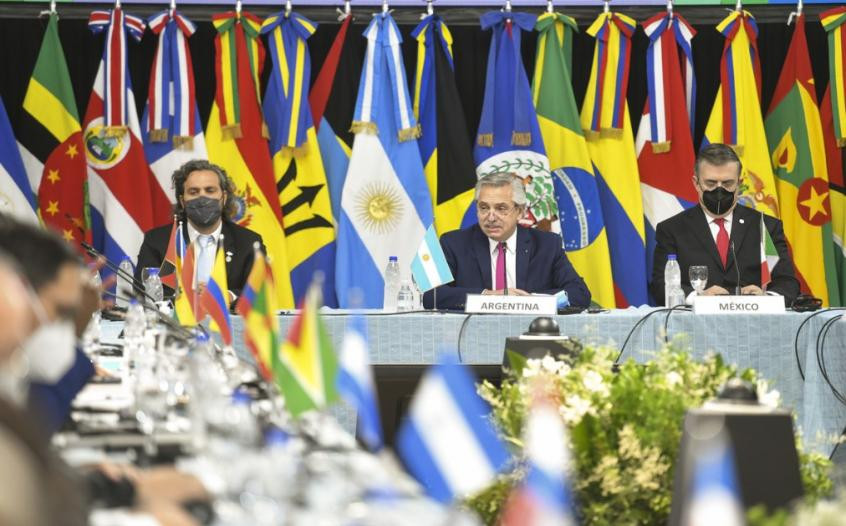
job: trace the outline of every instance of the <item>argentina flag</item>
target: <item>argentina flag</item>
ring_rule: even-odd
[[[357,435],[368,447],[372,451],[379,451],[383,446],[383,437],[373,374],[369,361],[366,328],[364,316],[356,315],[350,318],[345,334],[339,358],[339,364],[337,384],[339,394],[357,410]]]
[[[404,277],[408,277],[409,266],[433,217],[431,200],[416,139],[420,132],[413,115],[400,48],[401,36],[391,14],[383,13],[373,17],[364,34],[367,40],[367,51],[361,78],[352,128],[356,134],[341,199],[341,213],[338,223],[336,285],[340,308],[350,307],[350,291],[356,287],[363,292],[362,308],[381,308],[383,303],[383,272],[390,256],[397,256]]]
[[[425,292],[446,283],[453,281],[454,279],[444,253],[437,236],[434,224],[428,228],[411,265],[411,272],[421,291]]]

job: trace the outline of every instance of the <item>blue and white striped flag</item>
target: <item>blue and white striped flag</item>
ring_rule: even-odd
[[[16,218],[27,222],[38,223],[35,197],[29,182],[5,108],[0,98],[0,212],[11,215]]]
[[[745,520],[735,466],[733,452],[726,433],[721,431],[714,437],[705,441],[695,452],[694,465],[686,513],[681,523],[685,526],[702,526],[716,524],[727,526],[739,526],[745,524]]]
[[[338,393],[357,410],[358,418],[357,434],[371,451],[378,451],[384,446],[383,436],[377,402],[376,391],[368,355],[368,349],[365,318],[359,315],[355,315],[351,318],[346,330],[341,350],[337,381]]]
[[[509,454],[489,418],[490,408],[477,394],[472,374],[452,357],[443,357],[440,362],[426,372],[415,394],[406,419],[398,433],[397,449],[405,464],[431,497],[445,503],[484,489],[509,462]]]
[[[433,223],[428,229],[415,256],[412,261],[411,271],[422,293],[446,283],[453,281],[454,279],[437,236]]]

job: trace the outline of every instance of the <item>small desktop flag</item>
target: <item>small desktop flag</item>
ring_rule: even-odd
[[[237,312],[243,317],[244,335],[245,344],[252,354],[264,379],[270,381],[273,377],[273,371],[278,360],[278,351],[280,344],[279,328],[276,316],[277,310],[277,296],[275,290],[275,282],[271,268],[266,261],[266,256],[261,252],[257,242],[254,251],[254,261],[246,283],[236,305]]]
[[[183,230],[180,226],[176,231],[174,237],[174,246],[177,255],[175,264],[176,268],[177,283],[174,301],[174,312],[180,324],[184,326],[197,326],[197,317],[195,313],[196,297],[196,291],[194,287],[194,247],[192,243],[186,245],[183,236]]]
[[[412,262],[411,269],[414,278],[422,293],[444,284],[453,281],[454,279],[435,231],[435,225],[430,225]]]
[[[563,421],[550,401],[542,398],[533,402],[532,410],[527,423],[524,437],[525,451],[528,463],[528,472],[521,486],[514,491],[507,501],[502,517],[501,526],[537,526],[548,525],[571,526],[576,524],[571,493],[567,483],[566,474],[570,464],[569,441]]]
[[[760,245],[761,265],[761,283],[763,290],[771,281],[772,272],[779,260],[779,255],[771,236],[765,224],[763,215],[762,213],[760,223],[761,241]]]
[[[397,450],[410,472],[434,499],[446,503],[483,489],[509,461],[509,454],[489,418],[490,407],[477,395],[473,377],[466,368],[451,357],[445,357],[425,373],[412,401],[407,418],[398,433]]]
[[[338,393],[357,410],[358,419],[357,434],[371,451],[379,451],[384,445],[375,385],[368,355],[368,343],[366,331],[366,323],[363,316],[356,315],[351,318],[346,330],[340,354],[340,361],[337,382]]]
[[[723,434],[719,434],[716,438],[709,440],[702,450],[697,451],[694,461],[694,467],[687,506],[681,522],[682,526],[704,526],[708,525],[737,526],[746,524],[737,479],[732,450]]]
[[[220,334],[225,345],[232,345],[231,324],[229,313],[229,297],[223,240],[223,236],[221,234],[211,273],[200,298],[202,308],[211,318],[210,328]]]
[[[0,204],[0,212],[31,223],[38,223],[37,206],[35,198],[14,137],[2,99],[0,99],[0,192],[4,198]]]

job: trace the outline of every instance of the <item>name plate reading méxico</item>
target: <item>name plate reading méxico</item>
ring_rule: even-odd
[[[693,300],[694,314],[761,314],[784,313],[785,309],[784,296],[763,295],[765,296],[696,296]]]
[[[472,294],[467,294],[465,312],[470,313],[526,314],[537,315],[557,315],[557,298],[553,296],[503,296]]]

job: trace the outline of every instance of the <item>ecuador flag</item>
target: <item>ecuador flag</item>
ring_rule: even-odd
[[[597,185],[588,149],[579,121],[579,115],[573,92],[570,71],[572,38],[577,26],[572,18],[556,13],[545,13],[538,18],[536,29],[540,32],[532,91],[541,132],[548,155],[559,212],[561,231],[568,257],[578,272],[585,280],[596,302],[604,307],[613,308],[615,304],[613,281],[606,233]]]
[[[835,267],[832,240],[831,212],[825,146],[805,34],[805,16],[800,14],[796,20],[795,30],[765,123],[767,141],[770,146],[772,163],[775,174],[781,215],[787,240],[791,247],[794,264],[803,290],[822,299],[824,305],[840,304]]]
[[[418,54],[415,81],[414,112],[421,126],[421,136],[418,143],[426,177],[432,199],[436,232],[440,235],[476,222],[475,210],[472,206],[476,179],[474,175],[475,169],[470,142],[465,132],[465,118],[455,81],[452,48],[452,37],[447,27],[438,15],[430,15],[423,20],[411,34],[418,40]]]
[[[726,37],[720,68],[721,81],[705,132],[705,140],[709,143],[722,143],[732,146],[742,162],[742,174],[740,203],[776,217],[780,215],[773,172],[760,110],[760,65],[757,49],[757,27],[751,14],[747,12],[732,11],[716,28]]]
[[[637,306],[648,303],[645,244],[644,218],[637,162],[626,97],[631,46],[630,39],[635,27],[634,21],[626,16],[611,12],[601,14],[589,28],[588,33],[596,38],[592,67],[584,103],[581,112],[581,125],[586,134],[589,153],[595,168],[603,216],[608,237],[617,307]]]
[[[224,167],[235,185],[239,207],[234,221],[260,234],[271,258],[274,274],[277,280],[278,307],[285,309],[293,308],[294,304],[287,258],[287,249],[281,209],[267,139],[268,134],[261,115],[257,87],[264,51],[259,36],[260,21],[247,12],[229,12],[213,16],[213,22],[218,32],[216,39],[216,61],[217,89],[206,131],[206,141],[210,160]]]

